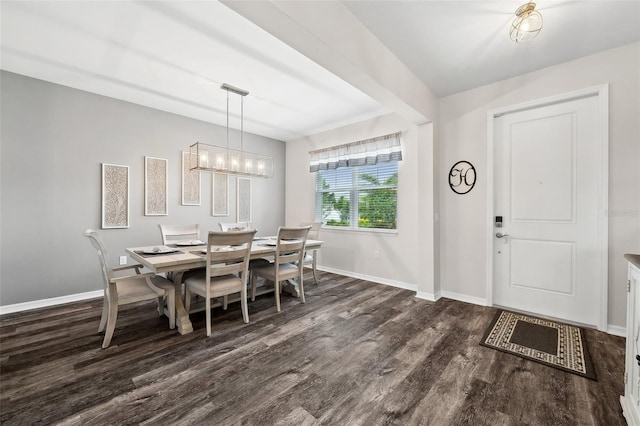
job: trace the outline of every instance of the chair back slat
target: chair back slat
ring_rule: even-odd
[[[196,240],[200,238],[199,226],[198,224],[188,225],[166,225],[160,224],[159,227],[160,228],[163,242],[164,245],[182,241],[192,240]]]
[[[275,260],[276,266],[277,267],[282,264],[286,263],[301,262],[304,254],[304,248],[310,228],[310,226],[304,226],[302,227],[280,227],[278,231]]]
[[[293,252],[280,253],[280,254],[277,258],[277,260],[278,264],[291,263],[296,262],[299,258],[299,254],[300,250],[297,250]]]
[[[232,274],[247,274],[251,248],[253,238],[256,232],[255,230],[249,230],[247,231],[231,231],[227,232],[219,231],[210,231],[208,235],[207,248],[207,263],[206,268],[208,277],[214,277]]]

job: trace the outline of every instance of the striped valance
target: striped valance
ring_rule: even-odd
[[[401,132],[394,133],[365,140],[313,151],[310,151],[310,171],[315,172],[319,170],[335,169],[339,167],[349,167],[375,164],[402,160],[401,141]]]

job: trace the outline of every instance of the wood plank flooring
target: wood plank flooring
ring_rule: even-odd
[[[213,336],[206,338],[204,313],[191,314],[195,332],[184,336],[168,328],[168,319],[156,317],[154,303],[140,303],[121,310],[111,346],[103,351],[97,330],[101,309],[100,299],[0,317],[0,422],[4,425],[43,424],[96,425],[112,424],[171,425],[207,424],[232,425],[624,425],[618,398],[623,393],[624,339],[589,329],[586,336],[598,378],[596,382],[478,345],[496,310],[446,299],[433,303],[416,299],[414,292],[323,272],[320,285],[307,278],[307,304],[285,295],[281,314],[276,313],[273,295],[264,295],[249,305],[250,324],[243,324],[238,303],[229,306],[228,311],[213,309]]]

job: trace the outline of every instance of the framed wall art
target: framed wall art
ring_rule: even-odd
[[[168,205],[168,160],[160,158],[150,157],[145,157],[145,215],[150,216],[167,215]]]
[[[181,199],[181,204],[187,206],[197,206],[201,205],[201,177],[200,172],[190,170],[190,155],[195,155],[183,150],[182,155],[182,176]]]
[[[129,228],[129,166],[102,163],[102,229],[119,228]]]
[[[251,222],[251,179],[247,178],[237,177],[237,208],[236,210],[237,218],[236,222]]]
[[[212,173],[212,216],[229,216],[229,178],[228,174],[218,173]]]

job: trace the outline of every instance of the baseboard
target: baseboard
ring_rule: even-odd
[[[624,327],[613,325],[608,325],[607,328],[607,333],[610,334],[622,337],[626,337],[626,327]]]
[[[350,277],[387,285],[417,292],[417,285],[403,282],[401,281],[391,280],[374,276],[367,275],[328,267],[321,266],[317,266],[317,269],[323,271],[333,273]]]
[[[0,315],[3,315],[12,313],[53,306],[67,303],[103,297],[104,291],[102,290],[97,290],[88,292],[69,295],[20,303],[10,305],[0,306]]]
[[[481,298],[465,295],[447,291],[440,291],[438,298],[442,297],[464,302],[477,305],[484,306],[488,306],[487,299]]]
[[[426,292],[418,291],[417,290],[416,297],[417,298],[434,302],[438,300],[440,297],[436,294]]]

